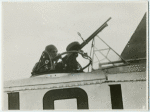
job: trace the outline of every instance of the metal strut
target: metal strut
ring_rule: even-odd
[[[115,63],[119,62],[117,63],[121,63],[123,60],[124,63],[129,64],[126,60],[122,59],[124,58],[122,57],[113,49],[103,40],[97,35],[96,36],[106,45],[107,45],[108,48],[104,49],[97,49],[95,46],[95,42],[93,38],[93,40],[91,48],[90,57],[91,55],[92,50],[93,48],[93,53],[92,60],[95,60],[94,59],[94,54],[98,60],[97,62],[98,62],[102,65],[111,64],[115,67],[116,66]],[[113,62],[107,57],[110,51],[111,50],[118,56],[119,56],[122,61],[115,61]],[[110,62],[103,63],[100,63],[101,59],[100,61],[95,53],[97,50],[104,58],[102,60],[106,59]],[[108,50],[107,55],[106,53],[106,57],[101,51],[103,50]],[[93,61],[91,71],[93,68],[94,61]],[[88,70],[89,72],[89,69]]]

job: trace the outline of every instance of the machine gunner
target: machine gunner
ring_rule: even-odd
[[[57,52],[58,52],[57,48],[53,45],[49,45],[47,46],[46,47],[41,56],[39,62],[36,63],[32,71],[32,75],[39,73],[45,72],[53,70],[55,70],[55,66],[57,62],[58,58],[53,58],[59,55],[58,54]]]

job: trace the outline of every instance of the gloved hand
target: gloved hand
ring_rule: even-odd
[[[59,53],[56,57],[55,56],[53,60],[56,61],[62,58],[60,54]]]

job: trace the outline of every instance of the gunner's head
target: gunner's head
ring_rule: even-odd
[[[45,49],[52,57],[53,58],[57,56],[58,49],[57,51],[57,49],[54,45],[48,45],[48,47],[47,45]]]

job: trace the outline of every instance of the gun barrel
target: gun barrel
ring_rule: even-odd
[[[104,25],[102,25],[89,37],[80,45],[80,49],[81,49],[87,44],[100,32],[107,26],[108,26],[107,22],[112,18],[110,16],[110,19],[109,17],[107,21],[102,24]]]
[[[111,18],[112,17],[108,18],[108,20],[104,23],[107,23]]]

